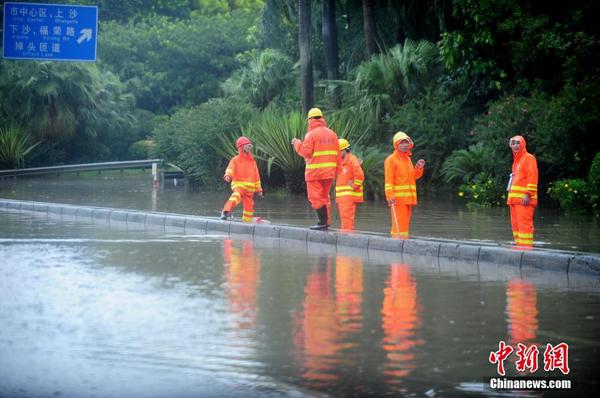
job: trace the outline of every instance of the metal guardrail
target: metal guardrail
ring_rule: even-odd
[[[118,161],[112,162],[95,163],[68,165],[32,168],[5,170],[0,170],[0,178],[5,177],[9,177],[35,175],[46,174],[91,171],[114,170],[132,168],[139,168],[150,167],[154,164],[163,164],[163,159],[150,159],[148,160]]]

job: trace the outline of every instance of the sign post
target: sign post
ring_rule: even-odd
[[[92,62],[96,60],[98,24],[98,7],[66,4],[52,4],[5,2],[4,7],[3,42],[3,58],[12,59],[58,61],[77,61]]]

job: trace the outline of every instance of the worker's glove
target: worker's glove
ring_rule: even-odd
[[[261,191],[257,193],[258,197],[261,197],[259,198],[264,199],[264,193],[265,192]]]
[[[223,177],[224,181],[229,182],[227,183],[231,182],[232,178],[231,176],[227,175],[226,175]]]

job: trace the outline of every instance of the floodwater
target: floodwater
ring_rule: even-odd
[[[482,264],[444,263],[437,259],[404,258],[384,253],[357,253],[314,244],[265,239],[238,240],[216,235],[176,235],[93,226],[23,214],[0,213],[0,397],[244,397],[407,396],[412,397],[593,395],[599,388],[597,375],[600,355],[600,290],[597,278]],[[516,343],[539,347],[539,367],[533,376],[571,380],[572,390],[538,391],[489,390],[489,378],[498,376],[497,365],[489,362],[490,352],[499,351],[500,340],[516,349]],[[568,360],[548,360],[554,370],[544,370],[546,344],[555,348],[562,343],[568,344]],[[515,353],[503,362],[507,376],[517,375]],[[111,204],[125,207],[132,202],[115,202]],[[64,197],[37,198],[63,201]]]
[[[230,193],[229,189],[218,192],[186,192],[182,184],[174,188],[171,180],[157,190],[152,189],[148,173],[142,174],[105,174],[94,177],[77,177],[71,174],[58,177],[46,177],[12,180],[0,180],[0,197],[5,198],[159,211],[208,216],[218,216],[223,205]],[[512,240],[509,212],[506,206],[488,209],[468,210],[462,202],[456,202],[446,197],[420,197],[418,206],[414,207],[411,225],[411,236],[487,241],[510,244]],[[535,246],[540,247],[595,252],[600,252],[600,218],[587,215],[564,215],[556,210],[539,207],[535,215]],[[316,223],[316,216],[304,196],[295,196],[267,191],[265,200],[255,199],[255,215],[273,222],[307,226]],[[362,203],[357,210],[356,225],[357,230],[388,233],[390,228],[390,214],[384,201]],[[334,227],[339,226],[339,217],[334,209],[332,223]],[[236,210],[237,217],[241,219],[241,205]]]

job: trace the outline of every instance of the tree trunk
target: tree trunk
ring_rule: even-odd
[[[307,113],[309,109],[313,107],[313,72],[310,37],[311,35],[310,29],[311,25],[311,0],[298,0],[299,24],[299,45],[301,81],[300,86],[302,107],[304,112]]]
[[[335,15],[335,0],[323,0],[322,27],[322,33],[324,45],[324,51],[326,72],[328,80],[337,80],[338,76],[338,54],[337,31],[337,27]],[[333,101],[336,108],[340,106],[339,90],[335,88],[333,90]]]
[[[368,58],[377,53],[377,50],[375,38],[375,24],[374,19],[373,0],[362,0],[363,16],[363,22],[367,55]]]

